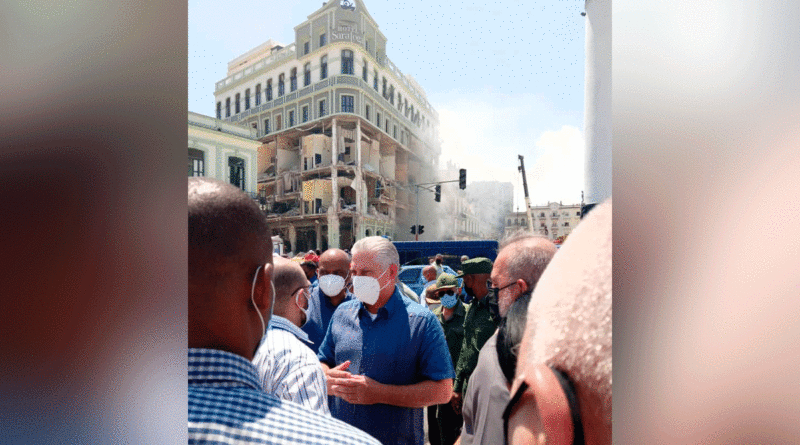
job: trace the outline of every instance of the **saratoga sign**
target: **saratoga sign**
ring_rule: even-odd
[[[331,34],[331,41],[350,41],[362,44],[364,44],[364,39],[363,34],[356,26],[348,24],[337,23],[336,27]]]

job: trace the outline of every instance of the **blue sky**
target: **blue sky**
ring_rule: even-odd
[[[497,180],[513,182],[515,191],[515,205],[522,209],[522,190],[517,155],[524,155],[532,204],[543,204],[548,201],[579,202],[583,181],[583,140],[585,19],[580,14],[584,8],[584,0],[543,1],[443,2],[432,3],[415,0],[400,2],[378,2],[365,0],[365,6],[387,38],[387,55],[402,72],[413,76],[426,92],[429,101],[439,113],[443,163],[451,160],[468,171],[468,181]],[[231,0],[223,3],[204,0],[189,0],[189,111],[214,116],[214,84],[225,77],[228,61],[271,38],[285,44],[294,42],[294,27],[323,5],[321,0],[288,2]]]

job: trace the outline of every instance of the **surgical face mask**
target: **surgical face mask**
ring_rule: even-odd
[[[457,302],[457,298],[454,294],[450,293],[443,296],[440,298],[441,305],[449,309],[449,308],[453,308],[456,304]]]
[[[373,305],[377,302],[381,290],[391,283],[388,283],[382,287],[377,279],[369,276],[353,276],[353,291],[356,297],[365,304]],[[383,276],[388,270],[381,274],[379,278]]]
[[[296,304],[303,314],[303,321],[300,326],[301,328],[307,324],[308,320],[308,309],[303,307],[300,303],[300,294],[304,295],[306,299],[306,307],[309,303],[309,294],[306,288],[300,288],[296,293],[295,300]]]
[[[344,288],[346,279],[340,276],[335,274],[330,274],[319,277],[319,286],[321,291],[326,295],[330,297],[338,295]]]

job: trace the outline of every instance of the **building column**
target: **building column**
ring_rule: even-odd
[[[320,249],[321,251],[322,241],[322,226],[321,222],[317,219],[316,221],[315,219],[315,249]]]
[[[327,220],[328,222],[328,248],[340,248],[340,235],[339,212],[341,210],[339,207],[338,167],[338,155],[340,151],[338,140],[337,123],[335,117],[332,121],[332,155],[333,159],[331,171],[332,202],[328,212]]]
[[[289,223],[288,230],[289,240],[291,245],[292,251],[292,252],[297,253],[297,232],[295,227],[294,224]]]

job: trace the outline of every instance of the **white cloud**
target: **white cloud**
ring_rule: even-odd
[[[524,200],[518,155],[524,156],[531,205],[542,205],[550,201],[561,201],[565,204],[579,203],[584,181],[584,140],[582,130],[571,124],[575,119],[568,116],[559,116],[533,96],[506,97],[499,101],[496,94],[493,101],[487,101],[458,99],[450,103],[435,105],[439,113],[442,150],[440,161],[443,166],[449,159],[458,167],[467,169],[468,182],[495,180],[514,183],[515,193],[514,208],[524,209]]]

